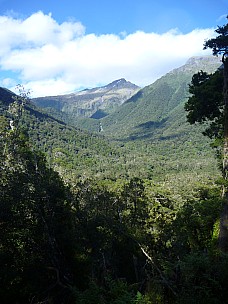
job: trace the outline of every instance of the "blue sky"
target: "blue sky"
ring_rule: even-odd
[[[0,0],[0,85],[12,89],[17,83],[21,83],[33,91],[34,96],[53,95],[75,91],[83,88],[106,84],[118,78],[125,78],[139,85],[143,86],[151,83],[168,71],[185,63],[189,57],[210,54],[202,50],[204,41],[214,35],[214,30],[217,25],[222,25],[226,23],[225,17],[228,13],[228,0],[169,1],[135,0],[98,1],[86,0],[81,1],[65,0],[19,0]]]
[[[11,10],[20,15],[25,17],[40,10],[47,14],[51,12],[56,21],[63,22],[72,18],[85,24],[88,33],[104,34],[105,33],[119,33],[125,31],[129,33],[141,30],[148,32],[154,31],[160,33],[167,31],[171,28],[178,28],[184,33],[192,30],[196,28],[202,28],[215,27],[219,22],[219,18],[223,15],[228,13],[228,0],[195,0],[185,1],[181,0],[177,1],[163,0],[154,1],[152,0],[117,0],[113,1],[95,0],[75,0],[32,0],[0,0],[0,13],[3,14]]]

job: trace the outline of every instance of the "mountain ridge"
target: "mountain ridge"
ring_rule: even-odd
[[[149,125],[153,130],[159,125],[159,129],[166,126],[165,121],[169,123],[174,114],[176,106],[179,116],[185,117],[183,106],[189,96],[188,89],[193,74],[201,70],[211,73],[221,66],[221,61],[220,57],[210,56],[195,56],[188,59],[185,64],[168,72],[153,83],[141,89],[138,87],[122,78],[114,81],[106,86],[85,90],[78,92],[76,98],[84,98],[85,105],[78,107],[75,102],[69,109],[66,101],[63,107],[61,104],[61,96],[56,96],[54,100],[40,99],[38,105],[42,107],[41,101],[43,101],[50,114],[54,114],[65,121],[78,127],[93,132],[97,132],[102,129],[105,136],[118,137],[135,138],[135,134],[140,132],[142,126],[146,126],[146,132],[150,130]],[[132,87],[136,90],[134,94],[125,100],[120,101],[113,106],[112,98],[108,103],[102,103],[102,98],[104,91],[108,95],[112,89],[122,85]],[[91,101],[91,95],[97,97],[97,102]],[[66,95],[70,98],[74,97],[74,93]],[[102,128],[99,127],[102,123]]]
[[[74,116],[75,117],[89,117],[94,115],[98,111],[103,111],[103,117],[114,111],[117,107],[123,103],[137,92],[140,88],[136,85],[128,81],[123,78],[121,78],[110,83],[104,86],[99,87],[90,89],[86,89],[81,91],[64,95],[50,96],[33,98],[32,100],[35,105],[42,108],[42,107],[47,108],[51,107],[57,110]]]
[[[155,125],[157,125],[165,127],[172,117],[178,113],[182,123],[186,122],[185,117],[184,104],[189,96],[188,87],[191,81],[193,74],[201,70],[211,73],[213,72],[221,66],[220,58],[212,56],[196,56],[189,59],[186,64],[169,72],[150,85],[143,88],[118,108],[116,112],[112,113],[108,116],[101,119],[102,126],[106,135],[117,137],[127,136],[131,137],[134,133],[138,133],[139,125],[150,125],[152,131]],[[147,127],[146,132],[150,131]],[[175,109],[177,109],[177,113],[175,113]]]

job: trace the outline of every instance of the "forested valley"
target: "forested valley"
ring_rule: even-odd
[[[20,85],[20,95],[0,87],[0,192],[1,196],[0,223],[0,303],[7,304],[43,303],[112,304],[164,304],[228,303],[228,254],[227,217],[228,194],[226,145],[228,141],[227,131],[228,79],[228,24],[216,30],[217,38],[206,41],[204,47],[212,49],[214,55],[222,55],[221,59],[211,57],[193,59],[184,66],[169,73],[150,86],[142,89],[108,115],[97,119],[85,117],[80,119],[66,113],[49,108],[41,109],[35,105]]]

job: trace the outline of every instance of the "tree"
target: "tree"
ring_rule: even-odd
[[[215,38],[207,40],[204,45],[204,49],[211,48],[213,52],[213,55],[217,56],[218,55],[222,55],[223,69],[223,88],[224,110],[224,142],[223,165],[223,174],[225,179],[227,180],[228,178],[228,23],[222,27],[220,26],[214,31],[218,34],[220,34]],[[227,198],[228,201],[228,189],[226,189],[224,194]],[[228,20],[228,15],[227,18]]]
[[[218,131],[221,126],[221,121],[223,128],[223,152],[222,156],[223,162],[222,170],[225,181],[223,190],[224,204],[223,212],[222,213],[220,223],[219,248],[224,252],[228,252],[228,188],[227,184],[228,178],[228,24],[219,27],[214,31],[218,34],[218,37],[207,40],[204,45],[204,49],[211,48],[214,56],[222,55],[223,71],[223,75],[222,79],[223,85],[223,89],[221,89],[221,81],[216,83],[216,78],[218,81],[220,72],[219,71],[212,75],[208,75],[202,71],[193,76],[189,91],[193,96],[189,98],[188,102],[186,103],[185,108],[189,112],[187,118],[190,123],[200,122],[201,123],[208,120],[212,122],[209,129],[204,133],[218,137],[222,134]]]
[[[223,125],[224,116],[223,109],[224,109],[223,102],[223,96],[222,92],[223,88],[223,75],[222,70],[218,70],[213,74],[207,74],[206,72],[200,71],[193,75],[191,83],[189,86],[189,92],[191,96],[188,101],[185,105],[185,109],[188,113],[187,114],[187,119],[189,123],[193,124],[197,122],[201,124],[210,122],[207,127],[203,133],[211,138],[223,138],[224,134]]]
[[[13,95],[12,98],[15,101],[11,103],[10,102],[8,111],[13,117],[13,121],[12,119],[10,125],[12,129],[18,126],[18,124],[22,116],[22,114],[25,108],[25,106],[29,101],[30,91],[26,91],[24,87],[20,84],[16,86],[16,90],[20,91],[19,92],[19,95]]]

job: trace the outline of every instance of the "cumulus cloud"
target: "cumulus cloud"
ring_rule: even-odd
[[[189,57],[197,55],[206,55],[210,51],[203,51],[203,44],[205,40],[214,36],[214,29],[197,29],[187,34],[183,34],[177,30],[171,30],[163,34],[147,33],[140,31],[129,34],[125,33],[100,35],[86,34],[85,28],[80,22],[69,21],[59,24],[50,14],[46,15],[42,12],[36,12],[24,20],[6,16],[0,16],[0,65],[2,73],[7,72],[16,73],[18,81],[33,91],[33,96],[57,95],[75,91],[87,87],[94,87],[98,85],[105,84],[122,77],[143,87],[153,82],[159,77],[173,69],[185,63]],[[15,79],[2,76],[0,85],[14,83]]]

